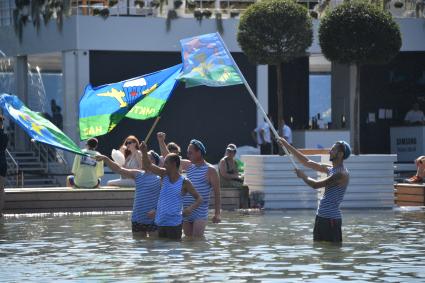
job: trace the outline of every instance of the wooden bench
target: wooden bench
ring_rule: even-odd
[[[401,206],[425,206],[425,185],[421,184],[412,184],[398,183],[394,185],[395,189],[395,201],[396,205]]]
[[[240,205],[240,189],[234,188],[221,188],[221,204],[222,210],[232,210],[239,209]],[[211,191],[209,207],[210,209],[214,209],[215,198],[214,197],[214,193],[215,192]]]
[[[6,189],[5,205],[4,210],[5,213],[34,213],[57,212],[68,212],[107,211],[125,211],[132,210],[134,195],[134,188],[103,187],[98,189],[75,189],[63,187],[58,187],[54,188],[16,188]],[[221,202],[223,210],[233,210],[239,208],[239,190],[232,188],[226,188],[221,190]],[[211,191],[210,209],[214,209],[214,195]]]

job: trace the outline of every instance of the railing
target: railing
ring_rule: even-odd
[[[3,26],[8,26],[13,24],[13,11],[15,8],[15,1],[13,0],[0,0],[0,27]]]
[[[236,17],[242,13],[248,6],[260,0],[157,0],[71,0],[71,15],[96,16],[106,17],[111,16],[152,17],[169,17],[168,10],[176,10],[179,17],[213,17],[219,13],[221,18]],[[383,9],[390,11],[394,17],[413,18],[425,18],[425,0],[384,0]],[[343,0],[298,0],[299,3],[304,5],[310,10],[313,17],[320,17],[327,8],[332,9],[344,2]],[[15,0],[0,0],[0,26],[11,25],[13,20],[13,11],[15,8]],[[26,17],[31,22],[31,5],[25,7],[19,12]]]
[[[44,168],[44,173],[46,173],[48,172],[49,164],[49,160],[48,151],[41,143],[35,142],[31,142],[31,150],[36,153],[38,157],[37,156],[38,162],[40,162],[42,165],[43,170]]]
[[[33,151],[38,155],[38,161],[44,165],[43,169],[44,169],[45,173],[48,173],[49,169],[49,164],[52,162],[58,163],[62,165],[64,169],[64,171],[68,172],[69,168],[68,164],[63,155],[63,152],[55,148],[50,147],[44,144],[36,142],[32,142],[31,145]]]
[[[18,164],[10,152],[6,148],[6,153],[9,157],[12,162],[13,166],[12,166],[15,170],[14,169],[16,176],[16,187],[19,187],[19,181],[21,178],[21,187],[25,186],[24,185],[24,176],[22,170],[21,172]]]

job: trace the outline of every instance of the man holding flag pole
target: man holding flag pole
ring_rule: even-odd
[[[295,169],[296,174],[300,178],[308,185],[315,189],[325,187],[325,192],[324,196],[321,200],[318,208],[314,230],[314,240],[320,240],[336,242],[342,242],[341,225],[341,214],[339,208],[348,185],[349,178],[349,174],[347,170],[343,165],[343,161],[350,156],[351,150],[349,144],[343,141],[335,143],[330,152],[330,159],[332,165],[321,164],[313,162],[293,147],[283,138],[279,137],[278,133],[247,82],[220,36],[218,33],[214,33],[181,40],[182,47],[183,69],[180,79],[186,80],[186,87],[195,86],[201,84],[211,86],[222,86],[243,83],[247,89],[259,110],[263,115],[265,120],[269,125],[272,132],[282,148],[289,157]],[[299,161],[305,166],[320,172],[327,173],[328,177],[321,180],[315,180],[309,177],[302,171],[298,169],[289,151],[294,154]]]
[[[184,39],[180,41],[182,46],[182,52],[183,68],[182,72],[178,78],[186,83],[186,87],[191,87],[200,85],[204,85],[214,87],[219,87],[240,84],[244,84],[256,105],[264,117],[264,119],[269,126],[275,138],[279,138],[278,133],[246,80],[221,37],[218,33],[211,33]],[[294,167],[297,168],[296,164],[285,147],[283,147],[286,154],[290,156],[290,159]]]

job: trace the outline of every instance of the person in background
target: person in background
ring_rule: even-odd
[[[6,154],[5,152],[7,147],[8,141],[8,137],[6,133],[4,131],[4,118],[1,114],[0,117],[0,217],[4,216],[3,215],[2,212],[4,207],[5,197],[5,190],[4,190],[6,179],[7,169]]]
[[[67,185],[78,188],[97,188],[100,184],[101,178],[104,174],[104,168],[103,161],[96,161],[95,156],[100,155],[96,150],[99,141],[95,138],[90,138],[86,144],[86,148],[81,151],[89,155],[87,156],[76,155],[74,159],[72,170],[73,175],[67,177]]]
[[[164,238],[176,240],[180,240],[182,235],[182,226],[183,216],[189,216],[202,204],[202,198],[198,192],[195,189],[190,181],[179,173],[180,161],[180,157],[174,153],[167,154],[165,158],[164,168],[154,165],[148,157],[147,145],[143,142],[140,145],[143,158],[143,168],[161,177],[162,179],[162,183],[156,211],[155,214],[155,222],[158,227],[158,235],[160,238]],[[183,197],[188,194],[191,195],[195,201],[189,206],[183,208]]]
[[[419,109],[419,105],[418,103],[414,103],[412,106],[412,109],[408,111],[404,119],[405,123],[410,124],[419,124],[423,125],[425,122],[425,116],[422,110]]]
[[[261,156],[262,155],[267,155],[272,154],[272,147],[271,132],[270,127],[266,120],[264,118],[264,122],[252,131],[252,136],[254,140],[260,147]],[[271,115],[267,115],[271,122]]]
[[[134,197],[133,208],[131,219],[132,225],[132,232],[136,235],[143,237],[147,236],[151,237],[157,235],[157,227],[154,222],[154,218],[160,192],[161,186],[161,179],[159,177],[148,170],[128,169],[120,166],[104,155],[95,156],[97,161],[104,161],[107,166],[111,168],[111,170],[128,178],[134,179],[136,184]],[[159,161],[159,155],[152,150],[147,153],[151,163],[158,165]]]
[[[50,120],[51,120],[53,124],[55,124],[59,129],[63,130],[63,118],[61,112],[61,107],[57,105],[55,99],[52,99],[51,102],[51,109],[52,115],[50,118],[50,119],[48,117],[46,118]]]
[[[176,143],[174,142],[170,142],[167,144],[164,143],[166,136],[167,135],[163,132],[158,132],[157,135],[158,145],[159,143],[161,155],[160,158],[160,162],[159,166],[162,167],[163,167],[165,156],[168,153],[174,153],[178,155],[179,156],[181,156],[181,150],[180,146]],[[165,146],[166,148],[163,147]]]
[[[224,157],[220,161],[218,166],[221,186],[224,187],[243,188],[243,175],[239,174],[237,167],[235,156],[236,156],[237,148],[235,144],[229,144],[226,149]]]
[[[139,140],[133,135],[129,135],[125,140],[123,144],[120,148],[120,150],[123,154],[125,158],[125,162],[123,167],[127,169],[131,169],[142,170],[142,159],[141,154],[139,150]],[[109,180],[107,183],[108,186],[131,187],[135,187],[135,181],[131,178],[127,178],[122,175],[120,179]]]
[[[351,151],[349,144],[344,141],[338,141],[332,147],[329,153],[329,159],[333,165],[318,163],[311,160],[291,145],[283,138],[279,138],[279,143],[284,146],[300,161],[302,165],[306,167],[322,173],[327,173],[327,177],[319,180],[308,177],[302,170],[298,169],[295,170],[298,177],[302,179],[305,183],[314,189],[325,188],[325,192],[319,204],[316,216],[313,234],[314,241],[325,241],[338,243],[342,242],[342,215],[340,209],[340,205],[344,197],[349,181],[349,173],[344,164],[344,160],[350,157]]]
[[[243,175],[238,172],[238,168],[235,156],[236,156],[237,148],[235,144],[229,144],[226,149],[224,157],[220,161],[218,166],[220,179],[221,188],[237,188],[241,190],[240,195],[240,208],[249,208],[249,192],[248,187],[243,185]]]
[[[289,142],[288,143],[292,145],[293,141],[292,140],[292,131],[290,127],[285,123],[285,120],[282,120],[282,135],[285,140]]]
[[[416,174],[410,178],[406,179],[405,182],[410,183],[423,183],[425,176],[425,156],[419,156],[415,161],[415,163],[417,170]]]
[[[279,130],[279,135],[281,136],[292,145],[292,132],[291,128],[287,125],[284,119],[281,120],[282,124],[282,128],[280,132]],[[274,153],[278,153],[280,155],[285,155],[285,150],[284,152],[283,148],[278,145],[277,141],[274,140],[273,142],[275,151],[274,152]]]

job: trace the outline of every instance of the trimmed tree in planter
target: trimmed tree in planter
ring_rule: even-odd
[[[290,0],[271,0],[267,1],[258,2],[248,7],[241,17],[238,29],[237,40],[243,51],[248,57],[250,61],[260,64],[276,65],[277,74],[278,119],[279,126],[278,129],[281,136],[283,116],[282,64],[306,55],[306,49],[311,45],[313,36],[311,19],[306,8]]]
[[[351,142],[354,154],[360,154],[360,67],[364,64],[383,64],[388,62],[398,54],[402,44],[400,30],[390,14],[375,6],[362,2],[346,2],[327,14],[321,21],[319,29],[319,39],[322,52],[327,59],[335,63],[354,65],[356,70],[355,79],[355,88],[354,103],[350,107],[353,119],[351,122]]]

